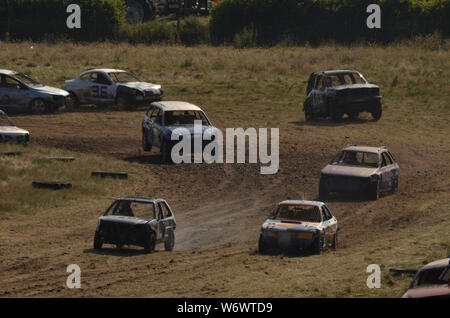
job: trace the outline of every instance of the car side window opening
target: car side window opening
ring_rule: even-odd
[[[168,218],[168,217],[172,216],[172,215],[169,208],[168,207],[166,203],[166,202],[161,201],[163,202],[160,203],[163,211],[164,218]]]
[[[99,84],[106,85],[110,85],[112,84],[110,80],[102,73],[98,73],[97,78],[97,83]]]
[[[95,83],[97,83],[98,75],[99,74],[95,72],[90,74],[90,79],[89,77],[90,82]]]
[[[159,108],[155,108],[152,113],[151,112],[150,119],[154,122],[155,122],[159,124],[161,124],[161,110]]]
[[[386,153],[382,153],[382,165],[385,166],[392,164],[392,162],[388,155]]]
[[[325,217],[324,220],[328,220],[332,219],[332,215],[328,208],[326,206],[322,206]]]
[[[318,89],[322,87],[323,85],[322,81],[323,77],[324,76],[320,75],[316,77],[316,81],[314,87],[316,89]]]
[[[386,152],[386,153],[392,164],[395,162],[393,157],[391,153],[390,152]]]
[[[20,89],[21,87],[20,82],[8,76],[3,76],[2,83],[2,87],[12,89]]]
[[[157,219],[160,220],[164,219],[165,217],[164,218],[164,213],[162,207],[161,208],[161,203],[159,203],[161,202],[157,203]]]
[[[90,73],[86,73],[88,74],[85,74],[81,76],[80,77],[81,80],[85,81],[89,81],[90,79]]]

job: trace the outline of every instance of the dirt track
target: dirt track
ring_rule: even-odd
[[[322,256],[286,257],[282,254],[265,256],[257,255],[256,248],[260,225],[276,203],[287,198],[316,198],[319,171],[341,145],[336,145],[335,138],[328,140],[301,138],[296,123],[287,124],[281,131],[280,156],[280,170],[276,175],[266,176],[259,175],[259,165],[251,164],[193,165],[162,165],[157,150],[147,154],[140,153],[139,123],[142,111],[128,113],[114,112],[84,114],[85,121],[81,123],[76,120],[81,114],[60,114],[45,116],[22,116],[14,118],[18,125],[30,130],[36,143],[47,146],[66,148],[78,152],[96,153],[142,164],[142,180],[147,173],[158,177],[159,185],[147,186],[140,181],[134,193],[123,194],[165,197],[175,210],[178,224],[176,250],[170,253],[159,251],[151,255],[142,254],[140,249],[106,249],[98,254],[91,249],[92,235],[98,212],[85,211],[68,227],[55,219],[61,230],[52,230],[47,226],[27,228],[25,224],[36,221],[26,219],[21,227],[27,238],[43,233],[30,254],[17,249],[17,258],[13,257],[3,264],[2,273],[8,266],[10,275],[1,277],[5,289],[2,296],[72,296],[291,296],[349,296],[352,289],[364,289],[365,267],[372,262],[393,265],[404,262],[415,253],[407,249],[400,259],[394,259],[406,246],[421,242],[420,238],[410,239],[428,228],[438,229],[435,224],[444,221],[441,229],[446,230],[448,212],[439,208],[448,206],[449,196],[446,187],[449,177],[441,178],[443,170],[448,172],[448,163],[438,160],[442,154],[438,149],[427,153],[427,145],[418,149],[398,148],[402,141],[392,137],[389,146],[401,164],[401,177],[398,195],[384,197],[376,202],[345,196],[331,198],[329,204],[341,224],[340,247],[337,252],[328,251]],[[79,292],[64,288],[65,264],[78,263],[83,269],[83,287]],[[403,278],[395,287],[402,290],[408,279]],[[95,126],[89,121],[108,122],[113,124]],[[330,128],[326,122],[318,122],[319,129]],[[366,125],[375,126],[384,124],[367,121]],[[429,244],[434,244],[441,238],[434,236]],[[331,129],[345,130],[345,125],[340,125]],[[317,286],[317,280],[320,287],[306,288],[304,284]],[[335,268],[340,274],[329,272],[329,268]],[[418,150],[424,156],[412,156]],[[291,274],[295,278],[284,284]],[[154,289],[161,291],[158,295],[153,294]],[[49,215],[56,215],[57,211],[50,211]],[[84,224],[81,217],[89,218]],[[342,288],[344,283],[351,287]],[[358,128],[364,125],[352,124]],[[335,286],[334,290],[325,286]]]

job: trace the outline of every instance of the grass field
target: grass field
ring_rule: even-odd
[[[185,100],[201,106],[218,128],[276,127],[280,129],[280,171],[275,175],[261,176],[256,164],[161,165],[157,149],[145,154],[140,151],[140,124],[145,108],[125,112],[86,105],[76,112],[60,111],[56,114],[38,116],[16,115],[11,117],[17,126],[30,130],[32,143],[27,147],[0,144],[0,151],[21,150],[25,152],[21,157],[0,157],[0,241],[0,296],[86,296],[279,297],[400,297],[412,278],[408,276],[392,276],[389,267],[417,267],[450,254],[450,224],[449,165],[450,59],[449,42],[430,37],[389,46],[342,46],[253,48],[242,50],[225,47],[151,46],[103,43],[90,44],[0,43],[2,67],[23,72],[46,84],[63,88],[64,80],[73,78],[86,69],[101,67],[121,68],[135,72],[141,79],[163,85],[166,100]],[[256,251],[260,225],[276,203],[287,198],[316,198],[320,170],[340,148],[349,143],[387,146],[401,166],[399,192],[373,201],[350,197],[332,197],[328,204],[340,222],[340,248],[319,256],[259,255]],[[97,219],[113,198],[123,195],[164,197],[174,209],[178,224],[176,249],[171,253],[160,250],[148,255],[135,248],[92,250],[92,241]],[[301,110],[308,76],[314,70],[353,68],[359,70],[369,81],[379,85],[383,99],[383,117],[376,123],[365,113],[355,120],[305,122]],[[31,188],[31,181],[39,178],[73,182],[73,189],[54,192]],[[82,270],[82,289],[70,290],[65,287],[67,264],[78,263]],[[373,263],[382,267],[382,289],[367,289],[366,266]],[[128,171],[131,177],[124,181],[90,178],[90,171],[102,169]],[[44,158],[55,155],[76,156],[73,163],[52,163]]]

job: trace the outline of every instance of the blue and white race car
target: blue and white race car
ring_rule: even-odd
[[[288,200],[279,203],[273,214],[266,220],[262,226],[259,241],[259,252],[264,253],[273,248],[292,250],[310,249],[315,254],[320,254],[326,247],[337,248],[338,222],[328,207],[322,202],[299,200]]]
[[[66,97],[69,96],[69,93],[61,89],[44,85],[26,75],[14,71],[0,69],[0,109],[1,109],[8,113],[13,112],[29,112],[35,114],[41,114],[55,111],[60,107],[64,106],[66,102]]]

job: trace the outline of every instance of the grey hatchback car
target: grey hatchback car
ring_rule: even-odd
[[[24,74],[9,70],[0,69],[0,108],[6,112],[29,112],[35,114],[41,114],[55,111],[60,107],[65,106],[65,98],[70,94],[64,90],[44,85]]]

